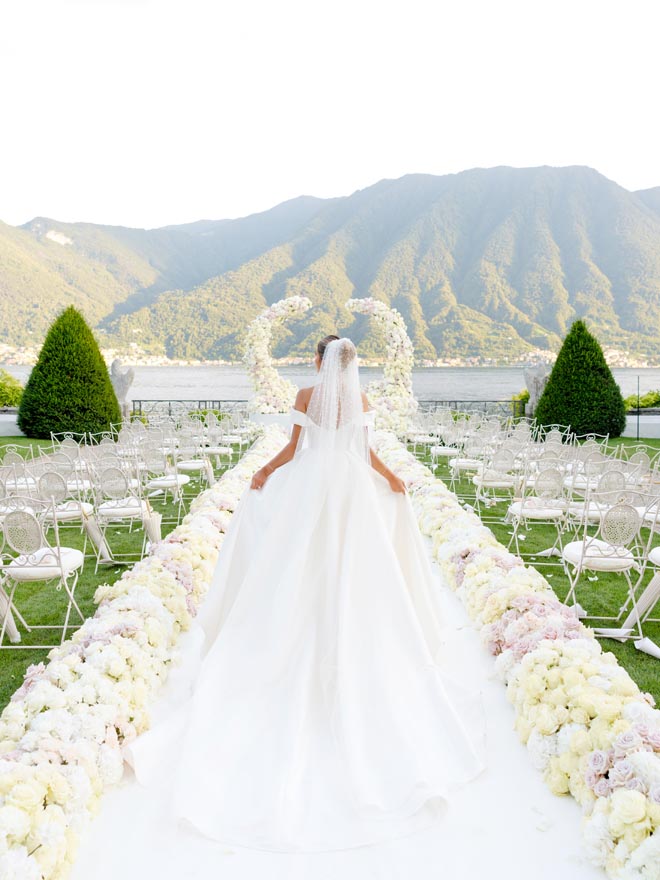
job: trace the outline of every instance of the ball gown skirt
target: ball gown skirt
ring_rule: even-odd
[[[312,852],[357,847],[405,835],[437,821],[452,790],[475,777],[483,768],[479,709],[474,699],[453,690],[441,656],[441,628],[432,591],[432,571],[408,495],[392,493],[388,483],[349,448],[335,450],[331,459],[312,443],[270,476],[262,490],[246,490],[231,521],[210,588],[194,627],[199,659],[184,699],[125,750],[138,780],[147,786],[155,773],[175,773],[172,813],[204,835],[227,844],[265,850]]]

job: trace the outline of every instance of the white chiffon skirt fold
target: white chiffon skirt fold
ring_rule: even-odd
[[[207,837],[227,844],[273,851],[306,852],[348,849],[409,834],[438,820],[452,790],[478,775],[484,766],[481,718],[479,701],[453,688],[442,654],[441,628],[426,551],[408,496],[393,493],[385,480],[349,451],[319,466],[318,452],[310,447],[274,473],[261,491],[246,491],[235,513],[194,632],[188,635],[187,666],[179,671],[181,693],[154,726],[125,749],[139,782],[148,786],[157,774],[175,774],[171,812]]]

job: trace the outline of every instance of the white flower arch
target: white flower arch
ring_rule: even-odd
[[[245,339],[244,362],[254,388],[254,396],[250,402],[251,409],[258,413],[276,413],[287,412],[293,404],[297,389],[292,383],[280,376],[273,365],[270,353],[273,327],[283,323],[287,320],[301,316],[311,307],[312,303],[306,296],[292,296],[275,302],[256,317],[248,327]]]
[[[417,410],[418,405],[413,393],[412,380],[412,371],[414,363],[414,350],[402,315],[395,309],[376,299],[370,297],[349,299],[345,306],[351,311],[373,317],[384,336],[387,348],[387,355],[383,372],[383,379],[371,382],[365,390],[376,413],[376,427],[394,432],[400,436],[409,430],[411,420]]]
[[[404,319],[397,310],[374,298],[349,299],[345,306],[351,311],[373,317],[384,335],[387,351],[382,380],[371,382],[365,389],[376,412],[376,426],[403,435],[408,429],[418,406],[412,388],[412,372],[414,360],[413,345],[408,335]],[[293,384],[279,375],[272,361],[270,350],[274,326],[304,314],[313,303],[305,296],[291,296],[278,301],[259,314],[248,327],[245,339],[244,361],[254,388],[254,396],[250,403],[252,411],[259,413],[286,413],[293,404],[297,389]]]

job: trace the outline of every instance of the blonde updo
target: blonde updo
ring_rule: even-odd
[[[344,338],[339,341],[340,349],[339,356],[340,364],[342,369],[346,369],[352,361],[356,358],[357,354],[355,346],[350,339]]]

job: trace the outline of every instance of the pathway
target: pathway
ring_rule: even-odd
[[[573,799],[554,797],[547,789],[513,730],[513,710],[507,701],[504,686],[492,677],[493,662],[481,645],[459,600],[444,586],[436,566],[438,602],[447,625],[445,651],[450,672],[466,689],[481,691],[487,726],[488,770],[454,796],[447,814],[430,828],[389,843],[340,852],[321,854],[290,854],[255,852],[215,843],[175,826],[167,816],[168,780],[163,778],[158,789],[142,789],[127,769],[124,782],[103,799],[101,811],[86,834],[72,873],[72,880],[141,880],[148,876],[166,880],[386,880],[556,880],[604,880],[604,874],[587,862],[580,835],[581,813]],[[222,781],[218,779],[218,796],[222,796]]]

